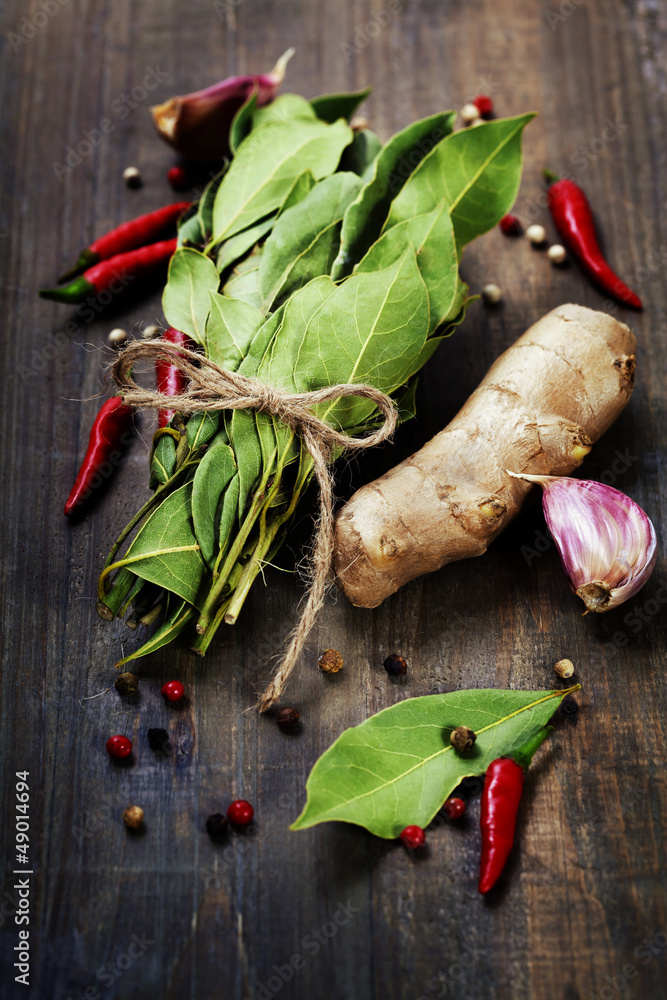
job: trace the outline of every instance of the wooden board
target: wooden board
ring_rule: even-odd
[[[3,996],[199,1000],[210,998],[404,1000],[447,996],[523,1000],[664,996],[667,932],[665,836],[665,495],[665,45],[667,15],[664,3],[627,1],[411,0],[372,4],[358,0],[193,0],[50,1],[28,5],[12,0],[2,8],[2,389],[1,639],[2,643],[3,889],[0,923]],[[589,193],[610,260],[646,300],[646,311],[630,318],[640,344],[637,387],[630,407],[586,462],[589,477],[611,479],[651,512],[661,540],[659,564],[647,589],[616,614],[582,618],[552,548],[533,558],[545,530],[538,508],[508,530],[482,559],[454,565],[406,587],[375,611],[360,611],[332,593],[288,699],[302,711],[303,731],[289,736],[248,710],[296,616],[302,589],[293,575],[269,569],[237,623],[198,661],[183,642],[139,664],[141,687],[137,704],[124,704],[109,687],[118,653],[140,641],[121,623],[105,624],[94,614],[95,579],[108,545],[145,494],[151,420],[140,417],[140,434],[100,503],[77,524],[66,524],[61,509],[85,447],[110,352],[104,337],[115,324],[132,330],[161,317],[159,293],[125,299],[90,321],[36,297],[95,235],[172,197],[164,176],[173,156],[154,136],[147,106],[234,73],[267,69],[291,44],[297,48],[287,87],[306,95],[373,85],[365,112],[383,138],[413,119],[491,92],[499,114],[540,111],[527,133],[525,175],[517,208],[553,233],[545,208],[540,169],[569,170]],[[473,798],[465,822],[433,829],[423,859],[341,824],[288,833],[304,801],[304,780],[317,757],[344,728],[405,697],[475,686],[550,687],[554,660],[572,657],[582,686],[578,715],[564,717],[528,781],[517,847],[498,891],[485,901],[476,894],[479,798]],[[496,230],[465,252],[464,273],[474,291],[492,279],[505,291],[500,308],[478,305],[426,368],[419,389],[419,417],[389,446],[341,471],[340,497],[403,457],[447,422],[499,353],[539,316],[564,300],[606,308],[576,265],[556,270],[524,240],[507,241]],[[31,772],[31,988],[15,984],[14,773]],[[206,816],[242,794],[256,805],[256,835],[214,846],[203,829]],[[131,734],[138,750],[133,767],[115,767],[103,750],[109,733]],[[166,708],[158,689],[170,676],[184,680],[188,697],[183,707]],[[128,837],[119,815],[132,802],[146,809],[146,834]],[[340,648],[346,668],[332,679],[317,670],[317,649]],[[172,738],[168,757],[150,752],[144,736],[150,726],[167,726]],[[381,663],[394,650],[410,661],[406,679],[390,681]],[[143,171],[144,187],[128,192],[121,171],[133,163]],[[294,546],[308,538],[306,509]]]

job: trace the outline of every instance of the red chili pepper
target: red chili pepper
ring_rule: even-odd
[[[60,288],[39,290],[40,297],[70,304],[82,303],[90,294],[97,294],[108,289],[120,292],[133,278],[142,277],[159,267],[167,264],[176,249],[177,239],[172,239],[152,244],[126,253],[118,254],[93,266],[69,284]],[[118,286],[115,290],[114,284]]]
[[[106,260],[118,254],[142,247],[155,242],[167,229],[172,229],[178,219],[190,206],[190,202],[178,202],[140,216],[121,225],[100,237],[82,251],[74,267],[59,279],[59,283],[66,281],[102,260]]]
[[[606,262],[598,243],[592,211],[585,192],[571,179],[560,179],[551,171],[545,170],[544,175],[550,186],[547,193],[549,209],[557,229],[569,250],[578,258],[584,269],[600,288],[616,301],[636,309],[643,309],[643,304],[639,298],[618,276]]]
[[[127,441],[123,439],[132,426],[133,409],[125,405],[118,395],[107,400],[100,409],[91,429],[87,450],[76,480],[64,508],[64,514],[68,516],[81,507],[94,491],[111,473],[121,455],[121,450]]]
[[[156,387],[158,391],[166,395],[177,395],[184,391],[188,382],[187,378],[178,366],[168,361],[158,360],[156,364]],[[161,339],[166,342],[181,346],[194,347],[193,341],[185,334],[173,328],[168,328],[163,334]],[[158,414],[158,427],[164,427],[169,423],[176,412],[172,410],[160,410]]]
[[[517,813],[523,789],[526,771],[536,750],[552,731],[552,727],[546,727],[509,757],[495,759],[487,768],[482,796],[480,822],[482,837],[482,849],[480,869],[479,892],[486,893],[493,887],[502,872],[514,842]]]

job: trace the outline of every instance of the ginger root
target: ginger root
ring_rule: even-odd
[[[355,606],[374,607],[408,581],[455,560],[481,555],[504,527],[520,512],[532,487],[526,482],[509,477],[506,470],[532,474],[569,475],[626,406],[633,388],[636,340],[629,328],[606,314],[566,303],[540,319],[500,357],[451,423],[415,454],[372,483],[358,490],[337,516],[334,561],[336,583]]]

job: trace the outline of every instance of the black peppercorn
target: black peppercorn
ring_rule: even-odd
[[[407,664],[405,659],[401,656],[394,653],[387,657],[384,662],[384,668],[390,676],[401,676],[406,674],[407,670]]]
[[[290,707],[285,707],[277,711],[275,718],[276,723],[280,728],[287,729],[293,728],[299,723],[300,713],[296,708]]]
[[[470,728],[463,726],[458,726],[450,733],[450,744],[458,751],[463,752],[471,749],[476,741],[476,734]]]
[[[169,734],[164,728],[150,728],[147,733],[147,739],[152,750],[159,751],[164,750],[166,753],[166,746],[169,740]]]
[[[214,814],[210,815],[206,821],[206,828],[207,832],[212,838],[217,839],[221,838],[227,834],[227,819],[223,814],[219,813]]]
[[[122,672],[115,680],[114,685],[116,689],[121,696],[127,697],[135,695],[138,689],[138,679],[132,672]]]

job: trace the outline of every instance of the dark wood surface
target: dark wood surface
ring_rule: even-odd
[[[532,1000],[664,997],[667,959],[665,720],[665,351],[665,43],[667,8],[658,2],[575,0],[426,0],[378,5],[352,0],[222,0],[218,2],[48,0],[46,7],[14,1],[3,5],[0,82],[2,117],[2,508],[2,859],[4,880],[0,925],[3,996],[194,1000],[253,997],[412,1000],[442,996]],[[286,87],[306,95],[373,85],[365,113],[384,138],[413,119],[491,91],[500,115],[539,110],[526,135],[526,169],[517,208],[553,232],[544,207],[540,169],[570,170],[591,196],[609,257],[645,300],[646,311],[628,318],[639,338],[638,381],[631,405],[586,462],[591,479],[607,475],[651,512],[660,536],[660,558],[651,584],[617,614],[582,617],[551,548],[535,560],[524,556],[544,529],[538,508],[500,537],[487,555],[413,582],[375,611],[356,610],[332,593],[288,699],[302,710],[303,730],[289,736],[248,709],[297,613],[301,587],[293,575],[269,569],[240,617],[200,661],[181,642],[139,664],[140,698],[127,705],[109,687],[118,653],[140,641],[123,623],[104,624],[94,613],[94,581],[109,543],[145,494],[150,418],[101,501],[78,524],[66,524],[61,509],[85,447],[112,328],[161,318],[159,293],[125,300],[89,324],[36,296],[96,234],[171,197],[164,175],[173,155],[153,134],[147,106],[235,72],[267,69],[290,44],[297,48]],[[476,686],[553,687],[553,662],[564,655],[574,659],[582,685],[578,715],[564,717],[528,780],[516,850],[493,898],[477,897],[479,797],[459,829],[441,823],[420,860],[355,828],[332,824],[294,835],[287,830],[303,804],[305,779],[314,761],[344,728],[405,697]],[[474,291],[493,279],[505,290],[501,308],[477,306],[423,372],[418,420],[401,430],[396,444],[341,471],[339,496],[401,459],[449,420],[499,352],[545,311],[566,300],[607,308],[576,265],[556,270],[524,240],[508,242],[496,230],[467,250],[463,270]],[[31,987],[14,984],[14,772],[26,769],[31,784]],[[256,806],[255,834],[215,847],[204,832],[205,817],[242,794]],[[105,117],[114,129],[60,180],[52,167]],[[132,767],[115,767],[103,750],[105,738],[118,730],[133,735],[138,751]],[[162,81],[122,119],[118,102],[152,70]],[[167,677],[182,678],[188,691],[183,707],[165,708],[158,689]],[[317,649],[340,648],[346,668],[332,679],[317,670]],[[129,837],[119,815],[133,801],[146,811],[146,833]],[[148,751],[145,730],[166,725],[173,750],[165,757]],[[410,661],[406,679],[389,681],[381,662],[393,650]],[[128,192],[120,174],[131,163],[142,168],[144,187]],[[295,954],[304,960],[289,982],[274,978]],[[308,537],[306,511],[293,547]]]

